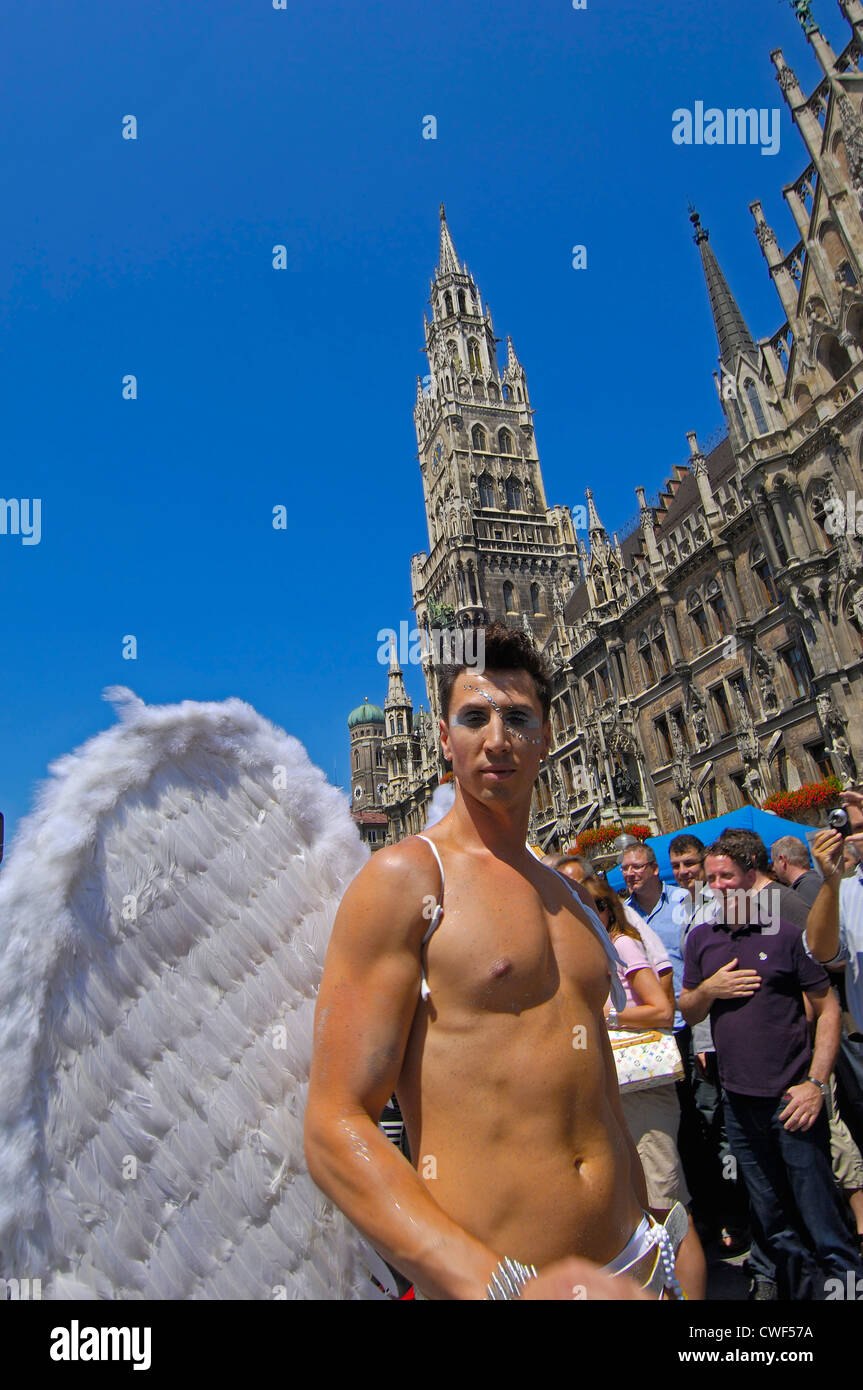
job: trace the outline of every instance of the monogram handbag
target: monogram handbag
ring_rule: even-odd
[[[639,1030],[609,1029],[609,1037],[612,1045],[620,1090],[632,1093],[657,1087],[684,1079],[684,1070],[680,1054],[673,1033],[656,1030]]]

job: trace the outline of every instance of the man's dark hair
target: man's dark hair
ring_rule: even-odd
[[[668,854],[681,854],[691,851],[696,852],[703,861],[704,854],[704,843],[696,836],[689,833],[684,833],[674,837],[668,846]]]
[[[475,650],[484,652],[484,671],[510,671],[525,670],[533,679],[542,710],[543,721],[547,720],[550,712],[552,687],[550,671],[544,659],[522,629],[511,628],[500,622],[496,621],[480,630],[484,635],[484,650],[478,640]],[[447,721],[453,685],[462,672],[469,673],[474,668],[466,664],[441,666],[437,673],[437,685],[442,717]]]
[[[766,848],[760,838],[745,830],[727,830],[715,841],[704,850],[704,860],[709,856],[727,856],[745,873],[753,869],[761,869],[760,856],[752,842],[753,838],[759,841],[763,854],[766,860]]]
[[[732,846],[734,852],[728,848],[713,849],[713,853],[725,854],[739,863],[738,855],[748,856],[751,861],[747,867],[752,867],[765,874],[768,872],[769,860],[768,850],[761,836],[752,831],[741,828],[729,828],[722,832],[715,844],[725,846]]]

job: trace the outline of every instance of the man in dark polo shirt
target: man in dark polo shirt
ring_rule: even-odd
[[[784,919],[760,913],[755,894],[760,874],[750,851],[719,840],[705,851],[705,879],[720,904],[715,920],[696,927],[687,938],[680,1010],[692,1026],[709,1014],[720,1077],[725,1092],[727,1138],[749,1193],[755,1234],[776,1263],[779,1298],[824,1299],[826,1278],[863,1277],[863,1262],[847,1227],[844,1207],[833,1181],[824,1093],[839,1043],[839,1009],[823,967],[806,954],[800,928]],[[808,999],[816,1021],[814,1048],[811,1043],[803,995]]]

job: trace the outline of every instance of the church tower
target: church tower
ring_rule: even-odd
[[[430,549],[412,557],[412,588],[419,629],[479,626],[496,618],[525,628],[541,647],[553,628],[555,616],[580,576],[578,554],[569,508],[548,508],[536,446],[526,375],[509,337],[503,370],[499,364],[491,313],[466,265],[459,261],[442,204],[440,211],[440,243],[438,269],[431,283],[431,320],[423,316],[429,375],[418,381],[414,414]],[[433,679],[428,681],[433,713],[437,713]]]

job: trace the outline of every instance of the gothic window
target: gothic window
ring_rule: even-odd
[[[444,296],[445,312],[445,317],[451,317],[453,314],[453,304],[452,297],[449,291],[447,291]]]
[[[399,714],[397,717],[397,729],[398,733],[404,733],[404,722],[403,715]]]
[[[730,774],[729,779],[730,784],[734,787],[737,795],[738,806],[744,806],[750,803],[748,790],[745,783],[745,775],[743,771]]]
[[[467,312],[466,298],[464,290],[458,290],[458,298],[459,310],[461,314],[466,314]]]
[[[505,581],[503,585],[503,595],[505,612],[509,613],[516,612],[515,601],[515,593],[513,584],[509,581]]]
[[[687,602],[687,610],[695,631],[696,645],[702,650],[710,644],[710,630],[700,594],[696,590],[689,598]]]
[[[841,344],[836,336],[831,334],[824,334],[819,341],[817,353],[818,360],[825,368],[834,381],[837,381],[851,369],[851,361],[847,351]]]
[[[757,544],[752,550],[750,560],[750,567],[752,572],[758,579],[761,591],[761,596],[771,608],[778,603],[778,599],[773,581],[771,568],[761,544]]]
[[[673,749],[667,724],[666,715],[654,719],[654,725],[656,744],[659,753],[660,763],[666,763],[671,762],[673,758]]]
[[[480,372],[482,368],[480,354],[480,349],[478,341],[473,337],[468,340],[468,351],[469,369],[473,372]]]
[[[478,605],[478,595],[475,572],[472,564],[468,569],[468,579],[471,604]]]
[[[666,640],[662,626],[658,621],[653,626],[652,632],[653,644],[659,656],[660,663],[662,667],[663,674],[667,674],[670,670],[670,659]]]
[[[604,666],[597,667],[597,672],[602,700],[610,698],[611,692],[609,684],[608,669]]]
[[[509,431],[505,429],[501,429],[498,434],[498,441],[500,453],[506,455],[513,455],[515,451],[512,437]]]
[[[376,751],[376,756],[375,765],[379,768],[383,766],[383,761],[382,752],[379,747]]]
[[[767,433],[769,429],[757,389],[752,379],[747,379],[744,383],[744,393],[758,433],[762,434]]]
[[[586,691],[586,705],[588,713],[593,712],[596,707],[597,701],[596,685],[593,673],[589,673],[584,679]]]
[[[596,593],[596,600],[598,604],[604,604],[607,600],[607,593],[605,583],[599,575],[594,575],[594,585]]]
[[[475,398],[481,401],[485,399],[484,382],[480,379],[474,378],[472,382],[472,390]]]
[[[720,632],[724,635],[729,634],[732,629],[724,598],[716,581],[712,581],[707,587],[707,599],[717,621]]]
[[[490,401],[499,401],[500,396],[498,388],[495,382],[488,382],[488,397]]]
[[[539,615],[542,611],[540,599],[540,593],[538,584],[533,583],[530,590],[531,596],[532,612]]]
[[[354,758],[354,769],[358,771],[359,765],[359,753],[355,751]]]
[[[512,400],[513,396],[512,390],[509,384],[504,383],[503,388],[503,393],[504,401],[509,402]]]
[[[812,668],[807,655],[802,647],[791,646],[778,650],[777,654],[782,662],[787,676],[788,682],[793,693],[792,698],[806,698],[809,694],[810,682],[813,676]]]
[[[566,717],[567,728],[574,728],[574,719],[572,703],[570,695],[568,691],[564,691],[561,700],[561,705]]]
[[[721,735],[731,732],[732,724],[730,711],[724,685],[720,684],[709,691],[713,702],[717,717]]]
[[[817,774],[824,778],[831,776],[834,772],[831,762],[827,754],[826,747],[823,741],[805,745],[806,751],[809,755],[816,769]]]
[[[521,387],[519,385],[517,388],[517,398],[520,403],[523,399],[523,396]]]
[[[523,505],[521,487],[517,479],[511,477],[506,480],[506,493],[507,507],[511,510],[523,510]]]
[[[638,638],[638,650],[647,675],[649,684],[654,684],[656,680],[655,672],[649,639],[647,633],[643,631]]]
[[[480,505],[485,508],[493,508],[495,504],[494,486],[490,476],[484,473],[480,477],[478,482]]]
[[[471,434],[472,445],[475,450],[480,451],[487,451],[487,438],[486,433],[482,426],[477,424],[473,426]]]
[[[701,796],[705,812],[708,818],[715,818],[717,814],[717,805],[716,786],[714,778],[710,778],[701,790]]]

